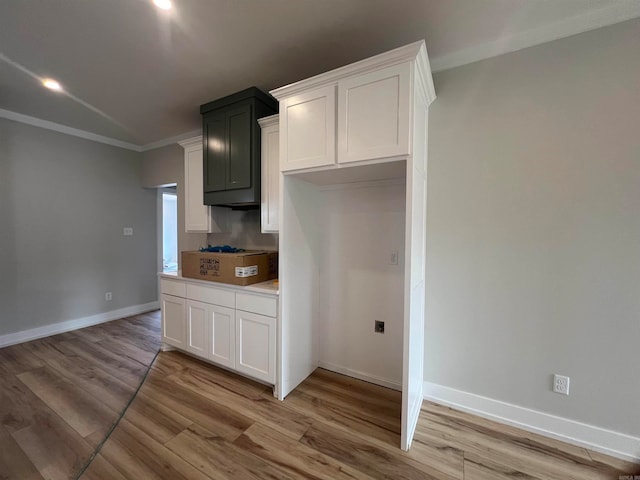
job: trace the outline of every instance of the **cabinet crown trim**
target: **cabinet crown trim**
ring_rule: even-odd
[[[362,74],[372,71],[406,62],[414,62],[423,85],[425,98],[429,104],[435,99],[435,92],[425,42],[422,40],[405,46],[329,71],[304,80],[269,91],[271,95],[280,100],[302,92],[336,82],[344,78]]]
[[[178,142],[184,149],[195,146],[201,146],[202,144],[203,139],[202,135],[201,135],[187,139]]]
[[[270,116],[264,117],[258,119],[258,122],[261,128],[267,127],[269,126],[278,124],[279,120],[279,114],[275,114]]]

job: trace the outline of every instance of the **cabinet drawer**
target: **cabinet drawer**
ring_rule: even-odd
[[[245,293],[236,293],[236,308],[239,310],[255,313],[272,317],[277,317],[277,302],[276,298],[249,294]]]
[[[235,293],[232,291],[213,287],[191,284],[187,284],[187,290],[186,295],[188,299],[231,308],[235,308]]]
[[[163,279],[161,281],[161,293],[185,298],[186,294],[186,287],[185,283],[179,281]]]

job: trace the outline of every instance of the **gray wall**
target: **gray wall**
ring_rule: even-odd
[[[226,233],[209,234],[185,233],[184,178],[184,149],[179,145],[176,144],[152,150],[143,153],[141,181],[144,187],[158,187],[170,184],[177,184],[178,216],[178,251],[195,250],[208,244],[217,245],[222,245],[226,244],[247,249],[259,249],[278,250],[278,235],[261,233],[260,216],[260,209],[244,211],[229,211],[230,232]]]
[[[438,97],[430,113],[430,148],[428,190],[428,270],[425,375],[427,381],[633,435],[640,435],[638,349],[640,338],[640,129],[640,21],[636,20],[440,73],[435,78]],[[571,395],[567,397],[550,392],[553,372],[571,376]]]
[[[126,150],[6,120],[0,118],[0,335],[87,316],[157,300],[156,279],[156,197],[154,192],[140,187],[140,154]],[[134,227],[134,237],[122,236],[124,226]],[[106,303],[104,294],[108,291],[113,292],[113,300]]]
[[[153,188],[175,184],[176,186],[178,215],[178,252],[189,250],[195,250],[207,244],[207,234],[199,233],[185,233],[185,208],[184,177],[184,150],[178,143],[163,147],[143,152],[141,176],[141,185],[147,188]],[[179,252],[178,257],[179,266],[182,260]]]

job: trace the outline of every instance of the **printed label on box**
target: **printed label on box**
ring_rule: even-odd
[[[239,267],[235,267],[235,276],[237,277],[244,278],[258,275],[258,268],[257,264],[252,266]]]
[[[220,271],[220,260],[216,258],[200,258],[200,274],[203,276],[219,276],[220,274],[219,269]]]

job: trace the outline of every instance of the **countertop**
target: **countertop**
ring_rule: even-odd
[[[185,277],[182,276],[180,271],[176,272],[160,272],[159,276],[164,278],[177,279],[214,287],[217,286],[258,293],[275,295],[279,295],[279,285],[274,284],[275,280],[271,280],[246,286],[242,286],[218,282],[215,282]]]

